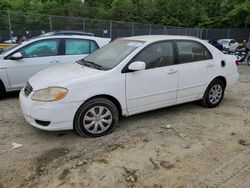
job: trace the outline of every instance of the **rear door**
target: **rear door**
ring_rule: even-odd
[[[179,77],[177,97],[177,103],[181,103],[196,100],[203,94],[209,81],[210,81],[215,70],[215,63],[211,54],[207,48],[202,44],[195,41],[184,40],[176,41],[176,46],[178,57],[178,64]]]
[[[63,47],[64,45],[63,55],[61,61],[63,63],[71,63],[81,59],[85,57],[89,54],[93,52],[99,48],[99,47],[95,41],[93,40],[84,39],[72,38],[65,38],[67,39],[63,39]]]

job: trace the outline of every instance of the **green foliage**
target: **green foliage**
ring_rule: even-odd
[[[58,15],[104,19],[120,20],[124,21],[135,22],[150,23],[177,26],[204,27],[250,27],[250,0],[84,0],[86,1],[78,0],[0,0],[0,10],[8,10],[28,12],[30,11],[43,14]],[[38,20],[31,18],[28,19],[31,24],[35,24]]]

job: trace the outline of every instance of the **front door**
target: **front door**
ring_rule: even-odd
[[[127,108],[130,115],[166,106],[172,105],[176,103],[177,90],[178,76],[178,70],[176,69],[177,65],[174,65],[173,46],[172,42],[161,42],[150,45],[142,50],[139,54],[135,56],[131,62],[138,61],[142,61],[146,63],[146,69],[141,71],[129,72],[126,73],[126,90]]]
[[[47,39],[49,40],[45,40],[37,41],[26,46],[22,48],[15,52],[20,52],[23,56],[23,58],[18,60],[10,60],[11,56],[4,62],[6,65],[7,69],[6,69],[10,84],[12,89],[21,89],[30,77],[42,70],[60,63],[60,55],[58,55],[59,43],[59,39]]]

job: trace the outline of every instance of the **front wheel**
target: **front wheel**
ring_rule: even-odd
[[[88,101],[80,107],[76,114],[74,121],[74,128],[77,134],[81,136],[88,137],[98,137],[103,136],[109,133],[115,128],[118,123],[119,118],[119,114],[116,106],[109,100],[105,98],[95,98]]]
[[[207,88],[203,97],[202,101],[201,101],[204,106],[211,108],[218,106],[221,102],[224,96],[225,85],[220,79],[216,79],[212,81]]]

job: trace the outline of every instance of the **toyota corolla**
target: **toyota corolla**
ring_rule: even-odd
[[[223,98],[225,89],[237,82],[239,76],[234,56],[225,55],[217,49],[208,43],[197,38],[182,36],[138,36],[119,39],[94,52],[83,59],[73,63],[56,66],[40,72],[34,76],[30,78],[26,85],[20,92],[20,103],[23,114],[27,122],[33,126],[40,129],[52,131],[59,130],[70,130],[74,129],[76,133],[82,136],[97,137],[105,135],[109,133],[115,128],[118,123],[119,117],[124,116],[128,116],[148,111],[178,104],[199,100],[205,106],[210,108],[218,106],[221,102]]]

